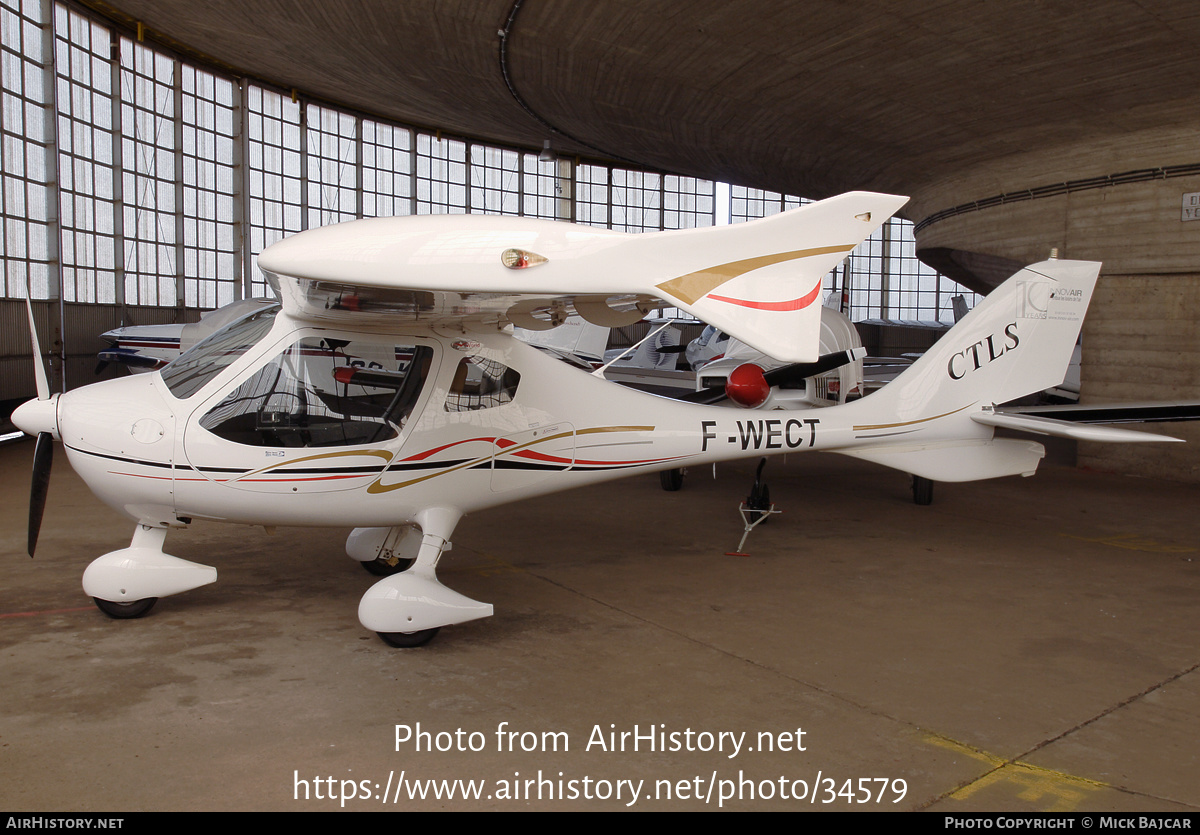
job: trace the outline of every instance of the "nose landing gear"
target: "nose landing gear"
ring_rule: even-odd
[[[92,562],[83,574],[83,588],[104,614],[116,619],[130,619],[145,616],[160,598],[186,591],[214,582],[217,578],[216,568],[187,561],[164,553],[162,549],[167,529],[139,523],[129,547],[103,555]]]
[[[114,602],[98,597],[93,597],[94,602],[101,612],[113,619],[133,619],[142,617],[148,613],[158,601],[157,597],[146,598],[128,603]]]

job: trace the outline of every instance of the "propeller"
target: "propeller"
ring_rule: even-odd
[[[814,363],[793,363],[767,372],[757,371],[762,381],[756,385],[769,388],[815,376],[847,364],[865,355],[866,351],[862,347],[823,355]],[[713,388],[692,392],[678,399],[703,404],[713,404],[730,398],[726,388]],[[738,368],[745,368],[747,364]],[[731,372],[730,379],[734,378]]]
[[[34,455],[28,527],[28,552],[31,558],[34,556],[48,493],[51,469],[53,461],[54,445],[53,435],[42,431],[37,437]]]
[[[823,355],[814,363],[798,363],[784,366],[780,368],[765,372],[764,377],[768,384],[773,387],[815,376],[848,364],[866,355],[866,350],[862,347]]]
[[[12,421],[23,431],[36,437],[31,489],[28,535],[28,552],[32,559],[35,552],[46,501],[53,458],[53,445],[57,431],[57,406],[58,394],[51,396],[49,381],[42,359],[31,302],[27,292],[26,301],[34,359],[35,380],[37,392],[36,400],[25,402],[13,412]]]

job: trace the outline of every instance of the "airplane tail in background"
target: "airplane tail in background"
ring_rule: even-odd
[[[993,406],[1057,385],[1064,379],[1099,272],[1100,263],[1050,260],[1024,268],[993,291],[896,380],[854,405],[854,446],[838,451],[938,481],[965,481],[1015,474],[1032,474],[1045,451],[1039,443],[993,437]],[[1016,427],[1048,434],[1067,434],[1043,426]],[[1141,433],[1107,430],[1144,439]],[[1127,439],[1114,435],[1106,440]]]

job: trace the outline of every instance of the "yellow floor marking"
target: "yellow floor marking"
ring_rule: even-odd
[[[1091,793],[1109,787],[1103,783],[1019,762],[1012,762],[944,737],[929,735],[925,741],[985,764],[992,769],[979,778],[952,793],[950,797],[957,800],[965,800],[980,791],[995,786],[1015,789],[1020,800],[1046,807],[1038,810],[1045,812],[1071,812]]]
[[[1170,544],[1147,538],[1142,538],[1134,534],[1116,534],[1094,538],[1075,536],[1063,534],[1067,538],[1088,542],[1103,544],[1130,550],[1158,553],[1191,553],[1197,551],[1197,548]]]

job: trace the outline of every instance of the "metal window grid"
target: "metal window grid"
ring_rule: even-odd
[[[58,294],[57,282],[51,282],[51,267],[57,260],[57,195],[51,185],[55,180],[52,59],[52,36],[48,22],[49,3],[0,0],[0,171],[3,175],[0,190],[0,254],[5,268],[0,278],[0,292],[9,297],[23,297],[28,290],[32,298],[45,299]]]
[[[61,253],[61,299],[74,302],[124,302],[123,252],[119,249],[119,227],[124,221],[119,209],[121,180],[115,160],[121,151],[119,126],[114,119],[114,103],[118,69],[110,60],[110,31],[76,11],[57,4],[54,10],[54,55]]]
[[[238,158],[236,154],[240,103],[238,87],[232,81],[184,64],[181,68],[182,138],[183,240],[184,262],[182,271],[184,302],[188,307],[214,308],[230,303],[238,297],[240,231]]]
[[[245,295],[269,295],[255,261],[265,246],[305,228],[367,216],[442,213],[512,214],[563,219],[630,232],[709,226],[717,222],[717,184],[699,179],[566,159],[540,161],[537,154],[414,130],[323,105],[197,66],[117,33],[88,12],[49,0],[0,0],[0,128],[3,187],[0,191],[5,296],[24,296],[27,275],[35,298],[214,307]],[[849,273],[854,318],[949,319],[951,296],[962,289],[917,261],[910,222],[893,220],[852,254],[848,265],[825,279],[829,292]],[[731,185],[728,220],[736,223],[782,211],[807,202],[791,195]]]

